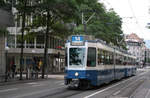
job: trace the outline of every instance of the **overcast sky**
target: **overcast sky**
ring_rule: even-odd
[[[150,0],[99,0],[99,1],[104,3],[107,9],[112,8],[118,13],[123,20],[123,22],[122,29],[125,34],[136,33],[137,35],[145,40],[150,40],[150,29],[147,29],[146,27],[147,23],[150,23],[150,15],[148,10],[150,7]]]

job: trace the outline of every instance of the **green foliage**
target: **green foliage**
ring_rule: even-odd
[[[34,28],[42,27],[44,27],[42,28],[47,27],[47,18],[48,16],[49,18],[48,24],[50,29],[51,30],[47,33],[51,33],[51,35],[56,36],[62,37],[64,38],[68,36],[73,30],[71,26],[72,25],[68,26],[69,23],[70,25],[73,21],[74,21],[78,20],[79,16],[78,14],[77,14],[79,10],[78,9],[78,2],[77,4],[76,0],[42,0],[44,1],[40,3],[36,3],[34,8],[35,8],[35,13],[33,13],[33,18],[34,16],[33,22],[34,23],[30,25]],[[49,12],[50,13],[49,16],[48,15],[47,17],[47,13]],[[37,2],[41,0],[36,0]],[[44,32],[46,32],[45,30]]]
[[[7,0],[7,2],[4,1],[6,0],[0,0],[0,8],[1,8],[5,10],[10,11],[11,10],[12,0]]]
[[[81,4],[80,9],[83,10],[84,16],[86,17],[83,19],[88,20],[89,17],[94,13],[95,13],[94,17],[89,21],[88,22],[86,25],[87,30],[86,34],[96,36],[94,37],[99,38],[107,42],[108,43],[113,43],[114,45],[121,46],[123,48],[125,48],[125,44],[121,44],[124,43],[123,38],[123,33],[121,29],[122,22],[120,17],[112,10],[106,11],[106,10],[103,4],[97,2],[97,0],[95,0],[91,2],[91,0],[87,1],[89,0],[83,0],[87,2],[83,4]],[[75,34],[85,34],[84,27],[81,23],[75,28]],[[123,43],[118,43],[121,41]],[[84,11],[84,9],[85,9],[87,10]]]
[[[94,13],[96,14],[90,20],[87,24],[87,35],[92,35],[96,37],[106,41],[108,43],[112,43],[115,45],[121,46],[121,47],[125,48],[125,46],[123,38],[123,33],[121,29],[122,22],[121,19],[112,9],[108,11],[105,8],[103,4],[99,3],[98,4],[98,0],[42,0],[42,3],[41,0],[27,0],[28,2],[27,6],[25,9],[24,6],[25,0],[20,0],[20,3],[16,6],[19,11],[19,13],[24,12],[25,12],[27,16],[32,14],[33,18],[33,23],[27,26],[26,28],[28,28],[28,33],[33,32],[32,29],[36,29],[40,27],[45,28],[40,31],[36,31],[39,32],[46,32],[46,28],[45,27],[49,26],[49,30],[50,29],[48,33],[51,35],[56,36],[63,38],[68,38],[66,37],[72,34],[85,34],[84,27],[82,23],[81,24],[82,19],[81,14],[83,12],[85,17],[83,19],[88,20],[90,16]],[[34,2],[34,3],[31,7],[30,2]],[[47,22],[47,17],[50,17],[49,18],[48,25]],[[49,16],[47,16],[48,11],[50,13]],[[34,32],[34,35],[36,35],[36,32]],[[75,25],[70,25],[73,24]],[[118,43],[121,42],[123,43]]]
[[[0,28],[0,36],[6,36],[9,32],[6,28]]]

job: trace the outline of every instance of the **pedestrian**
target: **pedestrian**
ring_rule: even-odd
[[[12,78],[14,78],[16,70],[16,65],[14,63],[11,67],[12,71]]]
[[[35,69],[36,66],[35,61],[36,60],[32,59],[32,63],[31,67],[32,65],[31,70],[31,74],[32,80],[35,76],[35,72],[36,68]]]
[[[40,72],[41,67],[43,64],[42,60],[40,59],[39,63],[38,64],[38,69]]]

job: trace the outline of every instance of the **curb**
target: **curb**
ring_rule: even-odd
[[[27,83],[31,82],[40,81],[49,80],[47,79],[36,79],[32,80],[16,80],[5,82],[0,82],[0,86],[11,85],[16,84]]]
[[[64,79],[64,75],[48,75],[48,78],[51,79]]]
[[[57,79],[61,80],[64,79],[64,75],[48,75],[45,79],[37,78],[39,79],[26,80],[27,79],[19,80],[20,79],[16,80],[18,79],[6,82],[0,82],[0,86],[10,85],[17,84],[26,83],[38,81],[42,81],[52,79]]]

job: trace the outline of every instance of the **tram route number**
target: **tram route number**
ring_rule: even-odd
[[[84,45],[84,40],[83,36],[72,36],[72,45]]]
[[[72,42],[83,42],[83,36],[72,36]]]

